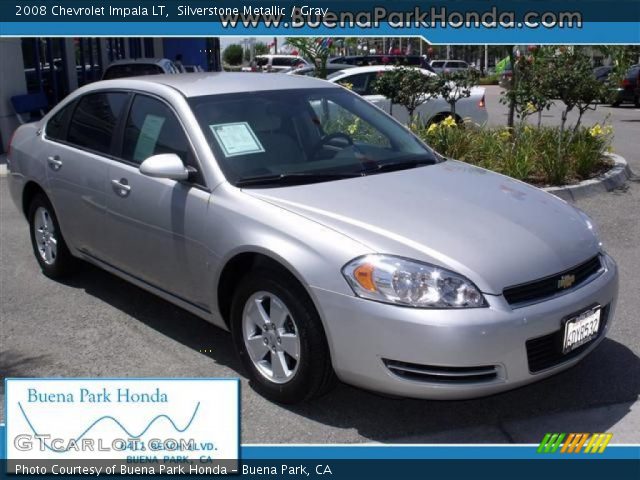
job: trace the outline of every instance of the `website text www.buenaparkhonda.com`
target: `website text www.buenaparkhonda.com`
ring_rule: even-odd
[[[363,28],[378,27],[385,22],[392,28],[449,28],[454,29],[474,27],[518,29],[527,28],[531,29],[582,28],[583,22],[581,11],[529,11],[519,15],[514,11],[500,11],[494,6],[482,11],[462,11],[452,10],[445,7],[433,7],[426,9],[417,6],[411,11],[397,11],[378,6],[370,10],[334,12],[328,8],[297,6],[288,11],[283,7],[274,6],[268,7],[253,7],[249,6],[228,8],[218,7],[200,7],[178,6],[178,16],[205,16],[218,17],[224,28],[247,27],[256,27],[262,25],[269,28]]]

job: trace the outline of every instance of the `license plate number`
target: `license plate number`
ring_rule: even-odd
[[[595,309],[588,311],[574,318],[570,319],[565,323],[565,327],[563,345],[563,354],[568,353],[577,348],[593,340],[598,334],[600,324],[601,312],[600,307]]]

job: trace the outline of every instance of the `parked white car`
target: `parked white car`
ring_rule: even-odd
[[[328,80],[333,83],[348,84],[353,91],[391,115],[403,124],[408,123],[409,117],[407,109],[400,105],[392,105],[388,98],[375,92],[374,86],[377,79],[383,72],[396,68],[395,66],[365,66],[340,71],[330,76]],[[459,100],[456,105],[456,121],[468,120],[480,125],[486,123],[488,119],[488,115],[485,105],[485,88],[473,86],[470,97]],[[450,115],[450,105],[442,98],[436,98],[423,103],[416,111],[416,115],[426,124],[440,121]],[[419,69],[423,74],[429,76],[434,76],[434,73],[424,69]]]
[[[255,58],[257,65],[257,67],[263,71],[271,71],[276,72],[285,71],[298,66],[306,66],[311,65],[304,58],[296,55],[279,55],[269,54],[267,55],[260,55]]]

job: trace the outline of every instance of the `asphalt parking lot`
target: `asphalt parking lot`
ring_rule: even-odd
[[[620,301],[611,334],[592,355],[572,369],[547,380],[514,391],[478,400],[441,402],[386,398],[341,384],[333,392],[309,404],[286,408],[260,398],[248,385],[232,347],[229,335],[180,309],[109,274],[89,266],[64,282],[56,282],[43,277],[31,252],[26,221],[10,202],[5,178],[0,178],[0,377],[103,377],[242,377],[242,441],[246,443],[451,442],[539,442],[546,431],[614,432],[613,443],[640,443],[640,329],[637,322],[640,303],[640,183],[631,180],[624,188],[577,202],[597,221],[606,248],[620,264]],[[640,174],[640,154],[637,149],[640,128],[640,112],[631,107],[589,113],[600,117],[609,113],[616,132],[616,149],[629,160],[636,172]],[[498,123],[505,110],[497,104],[497,88],[487,91],[492,122]],[[0,385],[0,405],[4,406],[4,387]]]

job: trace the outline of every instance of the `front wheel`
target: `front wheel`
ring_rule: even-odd
[[[315,307],[302,287],[293,279],[281,272],[268,270],[262,270],[248,274],[236,290],[231,309],[231,329],[234,342],[245,369],[249,372],[250,382],[254,389],[267,398],[282,403],[297,403],[319,396],[327,391],[332,384],[334,375],[330,360],[329,350],[323,328]]]

